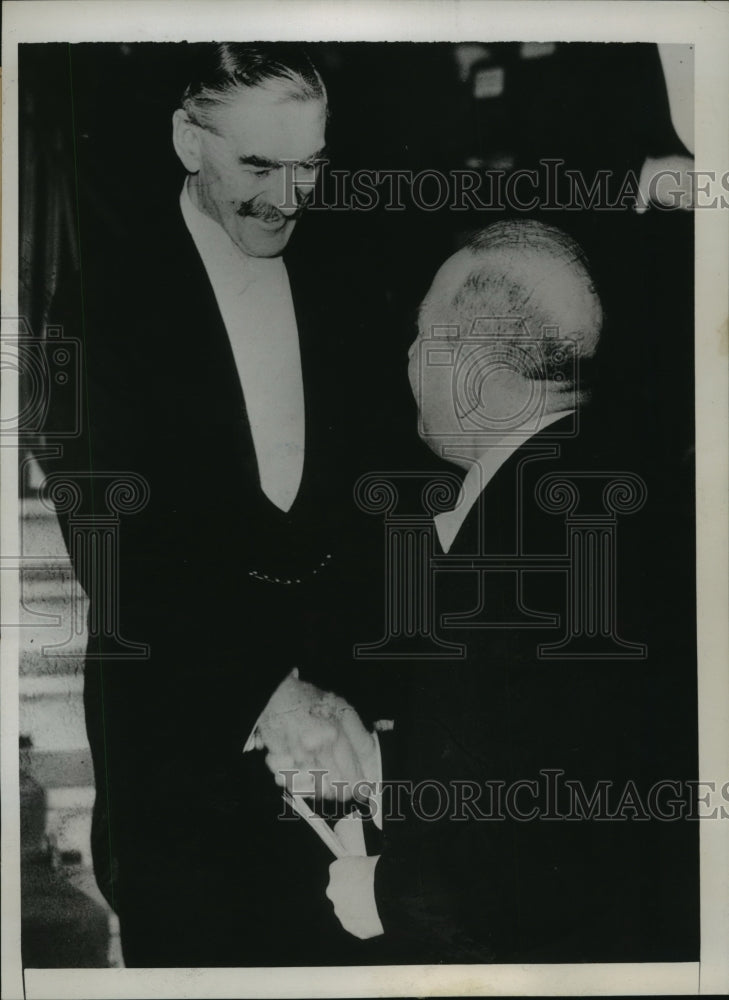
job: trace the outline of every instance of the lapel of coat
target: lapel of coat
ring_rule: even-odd
[[[341,379],[336,370],[339,354],[332,340],[333,318],[337,311],[333,301],[335,292],[327,278],[326,270],[322,268],[320,255],[311,253],[309,245],[294,240],[284,256],[291,290],[298,331],[305,407],[305,459],[301,490],[295,505],[299,503],[309,489],[321,487],[321,477],[332,479],[332,451],[338,427],[335,397],[341,389]]]
[[[559,466],[566,435],[574,418],[568,416],[540,431],[519,447],[497,471],[480,495],[460,529],[451,548],[452,554],[495,553],[514,554],[523,553],[528,537],[525,533],[526,522],[536,514],[534,491],[535,483],[542,475]]]
[[[160,287],[160,299],[172,313],[165,325],[174,342],[166,346],[170,356],[177,359],[168,368],[180,387],[171,386],[172,393],[184,407],[193,432],[199,429],[207,441],[206,447],[230,446],[232,430],[236,444],[235,453],[242,459],[246,476],[258,482],[257,466],[247,412],[231,344],[209,278],[192,239],[184,223],[178,206],[174,206],[170,222],[169,253],[165,256]],[[221,454],[221,461],[230,462],[234,456]]]

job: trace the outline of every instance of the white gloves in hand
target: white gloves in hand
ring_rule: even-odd
[[[326,894],[333,904],[335,914],[344,928],[351,934],[363,940],[383,934],[384,930],[378,914],[375,900],[374,885],[375,868],[379,859],[379,855],[364,857],[347,857],[335,861],[329,866],[330,878]]]

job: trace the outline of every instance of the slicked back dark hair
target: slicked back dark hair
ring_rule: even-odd
[[[214,131],[214,109],[230,102],[241,90],[263,88],[280,95],[280,100],[306,101],[311,100],[327,100],[326,89],[320,75],[303,48],[282,43],[213,43],[199,47],[190,80],[182,96],[181,104],[192,122]]]

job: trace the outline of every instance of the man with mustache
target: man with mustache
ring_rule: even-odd
[[[353,585],[351,545],[365,540],[371,518],[355,531],[351,486],[378,444],[351,354],[369,327],[363,306],[351,317],[350,275],[323,252],[322,243],[288,246],[324,158],[327,95],[321,77],[304,52],[284,45],[202,45],[199,63],[173,116],[173,144],[186,173],[183,189],[128,241],[95,241],[82,212],[82,287],[55,305],[54,317],[83,340],[86,432],[45,469],[95,477],[131,473],[145,481],[148,495],[138,511],[123,519],[118,560],[118,631],[127,643],[147,644],[147,656],[120,653],[119,637],[97,629],[90,638],[85,677],[85,708],[97,789],[92,842],[96,879],[120,920],[124,960],[130,966],[318,965],[362,960],[319,892],[330,858],[325,847],[292,815],[282,821],[282,796],[258,754],[241,751],[262,741],[254,735],[259,717],[285,735],[288,717],[303,719],[308,742],[331,777],[360,778],[357,737],[368,750],[371,737],[338,722],[346,703],[328,692],[352,642],[332,610]],[[89,560],[73,550],[76,572],[91,600],[91,621],[103,616],[105,596]],[[84,498],[86,515],[103,516],[105,492],[101,485]],[[334,767],[334,758],[352,767],[349,775]],[[340,676],[336,694],[351,695]]]

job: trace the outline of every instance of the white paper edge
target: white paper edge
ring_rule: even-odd
[[[216,0],[151,0],[52,2],[39,1],[3,4],[3,223],[2,264],[3,316],[17,316],[17,41],[274,39],[279,40],[577,40],[693,42],[696,53],[696,168],[725,172],[729,167],[726,144],[729,133],[729,3],[662,2],[482,0],[271,0],[236,2]],[[701,962],[684,964],[406,967],[303,970],[26,970],[24,983],[19,961],[18,701],[17,634],[7,628],[0,648],[2,721],[3,996],[28,998],[355,996],[697,993],[729,993],[729,821],[701,822]],[[700,778],[721,783],[729,778],[729,618],[727,520],[727,459],[729,230],[727,210],[702,209],[696,216],[697,536],[699,615]],[[3,555],[19,552],[16,456],[10,447],[1,448],[0,545]],[[2,608],[17,607],[19,585],[13,572],[0,572]],[[18,389],[3,371],[2,415],[15,412]]]

